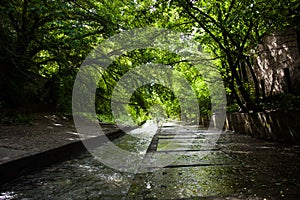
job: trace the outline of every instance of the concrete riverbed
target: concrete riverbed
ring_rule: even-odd
[[[100,162],[88,152],[84,152],[76,157],[48,167],[42,170],[27,174],[0,186],[0,199],[297,199],[300,195],[300,146],[280,144],[256,139],[243,135],[230,132],[222,132],[214,130],[202,130],[195,126],[179,125],[175,123],[168,123],[159,128],[155,134],[150,137],[134,137],[134,134],[128,134],[113,141],[115,145],[127,151],[140,152],[143,157],[143,161],[149,170],[142,173],[121,172],[105,165]],[[161,166],[159,162],[148,164],[154,160],[168,160],[167,165]],[[145,128],[140,134],[146,134]]]

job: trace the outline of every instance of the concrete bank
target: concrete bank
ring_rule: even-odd
[[[0,164],[0,184],[2,184],[20,176],[28,173],[34,171],[39,170],[52,164],[72,158],[87,150],[81,141],[76,141],[68,144],[63,145],[34,154],[23,157]],[[111,140],[112,140],[122,136],[125,133],[120,130],[116,130],[106,135]],[[95,138],[86,139],[91,143],[94,141],[99,140],[99,137]]]
[[[66,160],[78,155],[86,150],[75,129],[72,119],[65,118],[65,117],[52,114],[36,114],[32,116],[32,125],[0,125],[0,184],[2,184],[27,173],[41,169],[52,164]],[[108,138],[112,140],[116,138],[121,137],[124,133],[116,126],[112,124],[101,124],[102,129]],[[85,141],[95,146],[100,144],[93,144],[100,139],[97,137],[88,139]]]
[[[227,113],[227,117],[225,125],[225,130],[231,130],[236,132],[243,133],[259,138],[271,140],[281,142],[287,143],[300,144],[300,111],[292,110],[287,111],[276,111],[253,113]]]

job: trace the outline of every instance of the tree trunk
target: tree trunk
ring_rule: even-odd
[[[260,102],[259,101],[260,94],[259,89],[259,83],[256,75],[253,68],[251,63],[248,56],[247,58],[246,56],[245,60],[246,62],[252,77],[254,84],[255,89],[256,103]]]
[[[249,92],[246,90],[240,78],[236,69],[236,65],[232,58],[230,54],[227,54],[227,60],[229,64],[230,69],[232,73],[233,79],[234,79],[236,84],[237,84],[237,88],[242,98],[245,102],[245,104],[243,104],[243,106],[240,105],[242,109],[244,109],[245,112],[249,112],[251,110],[256,111],[260,110],[256,104],[251,100]],[[237,93],[236,95],[238,95]]]

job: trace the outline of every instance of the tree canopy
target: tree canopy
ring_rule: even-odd
[[[121,14],[117,9],[117,4],[113,5],[107,1],[100,2],[92,1],[66,1],[62,0],[56,1],[15,0],[11,1],[6,1],[0,6],[1,20],[0,29],[1,39],[0,44],[1,66],[1,82],[0,86],[2,91],[0,101],[8,106],[16,106],[31,96],[36,96],[35,101],[47,101],[54,104],[58,104],[58,88],[62,89],[61,97],[72,94],[70,92],[64,93],[64,89],[71,90],[72,81],[67,81],[73,79],[79,66],[89,52],[101,39],[113,35],[119,28],[118,21]],[[53,90],[50,95],[43,99],[42,91],[36,91],[31,94],[24,94],[25,88],[29,84],[35,84],[40,85],[44,82],[48,83],[44,89]]]
[[[91,50],[97,46],[100,42],[122,31],[150,26],[175,30],[188,34],[201,44],[201,51],[209,53],[212,61],[220,72],[226,87],[229,105],[237,104],[244,111],[252,110],[257,111],[262,110],[259,83],[253,67],[253,59],[256,55],[255,49],[264,36],[278,30],[289,28],[299,31],[300,10],[299,1],[293,0],[268,1],[264,0],[227,0],[223,1],[215,0],[196,1],[192,0],[116,0],[112,1],[104,0],[55,1],[49,0],[4,0],[0,6],[0,91],[0,105],[2,109],[11,108],[18,108],[22,105],[37,104],[53,105],[61,110],[70,111],[72,87],[77,72],[81,64]],[[159,51],[155,49],[138,49],[121,56],[115,61],[109,69],[104,72],[97,88],[97,111],[102,120],[111,120],[110,107],[111,92],[118,81],[127,71],[142,64],[151,63],[161,63],[167,65],[183,74],[197,94],[201,112],[209,116],[211,106],[209,93],[206,83],[201,74],[190,61],[182,61],[180,57],[169,52]],[[165,115],[177,117],[180,111],[180,106],[178,100],[170,90],[159,85],[144,85],[132,95],[129,111],[139,123],[147,119],[163,108]]]

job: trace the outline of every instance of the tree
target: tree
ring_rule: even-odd
[[[0,6],[0,15],[1,19],[0,26],[0,64],[1,68],[0,87],[1,91],[0,102],[6,106],[14,107],[24,103],[28,96],[33,95],[40,100],[42,94],[26,94],[25,87],[31,84],[36,85],[37,89],[42,89],[41,82],[48,82],[47,86],[51,88],[56,88],[47,99],[55,99],[54,95],[60,92],[56,90],[62,85],[69,88],[69,99],[71,95],[71,85],[65,86],[69,79],[74,79],[77,70],[81,63],[89,52],[100,40],[113,34],[119,29],[117,22],[120,15],[116,10],[116,6],[120,5],[121,0],[113,4],[105,1],[99,2],[90,0],[84,1],[66,1],[62,0],[56,1],[45,0],[41,1],[35,0],[13,0],[11,1],[4,1]]]
[[[161,85],[156,82],[165,81],[163,73],[170,73],[165,71],[158,76],[150,70],[147,71],[147,77],[151,77],[153,79],[153,83],[149,83],[137,89],[133,94],[128,103],[124,94],[127,92],[122,90],[117,98],[111,99],[113,91],[121,78],[128,72],[135,69],[140,66],[150,64],[161,64],[182,74],[191,86],[197,96],[200,107],[201,116],[204,118],[209,116],[211,108],[210,98],[207,86],[201,73],[178,55],[162,50],[149,48],[147,49],[137,49],[122,55],[117,59],[104,71],[100,71],[102,79],[99,82],[96,97],[96,107],[100,120],[106,120],[111,112],[110,102],[115,101],[118,105],[118,107],[126,107],[128,113],[130,113],[130,116],[125,116],[126,119],[121,120],[127,121],[126,117],[131,118],[137,123],[140,123],[155,116],[150,113],[156,110],[155,108],[165,109],[165,116],[175,119],[180,119],[181,111],[181,105],[176,94],[180,93],[180,87],[176,87],[173,81],[173,88],[168,88],[166,85],[171,85],[168,83],[165,85]],[[126,81],[126,87],[132,88],[132,85],[137,85],[140,83],[138,79],[143,73],[143,67],[140,71],[135,71],[136,77]],[[113,120],[111,115],[108,119]]]
[[[167,28],[180,31],[189,34],[202,44],[202,49],[212,55],[212,59],[219,68],[227,87],[228,94],[245,111],[261,109],[259,105],[260,101],[259,84],[253,69],[253,51],[263,36],[276,30],[289,26],[299,31],[299,2],[295,0],[284,1],[248,0],[239,1],[233,0],[220,1],[216,0],[200,1],[184,0],[134,0],[99,1],[91,0],[67,1],[63,0],[54,1],[48,0],[6,0],[0,6],[0,88],[2,92],[0,96],[0,105],[13,107],[22,104],[28,96],[35,96],[27,102],[41,102],[61,105],[71,101],[71,93],[74,78],[80,65],[87,55],[100,41],[121,31],[139,27],[151,26]],[[183,73],[208,107],[207,101],[210,95],[198,88],[204,84],[200,74],[194,73],[193,65],[181,61],[178,57],[162,52],[150,50],[137,50],[122,57],[113,64],[114,69],[103,72],[103,80],[99,82],[98,97],[104,104],[99,104],[99,112],[109,111],[110,92],[115,84],[126,71],[139,64],[150,62],[158,62],[169,65]],[[132,100],[133,104],[137,102],[139,98],[151,98],[141,89]],[[167,92],[156,86],[151,91],[166,93]],[[28,88],[33,85],[37,89],[29,95]],[[120,66],[125,64],[129,68],[125,69]],[[168,104],[170,99],[163,101]],[[150,105],[149,101],[144,109]]]
[[[197,1],[185,0],[172,0],[168,1],[147,1],[148,5],[143,7],[144,9],[139,8],[145,12],[151,8],[146,16],[160,16],[154,24],[157,26],[170,28],[189,33],[202,44],[204,50],[210,52],[219,67],[225,82],[228,87],[228,92],[244,111],[255,110],[259,110],[263,109],[259,105],[260,97],[259,88],[259,84],[253,69],[253,65],[252,61],[254,56],[252,52],[263,36],[277,30],[288,26],[297,27],[296,22],[299,18],[299,2],[294,0],[286,1],[245,0],[241,1],[231,0],[222,1],[216,0],[210,0],[206,1],[202,0]],[[252,86],[250,79],[254,83]],[[141,3],[138,5],[146,5]]]

